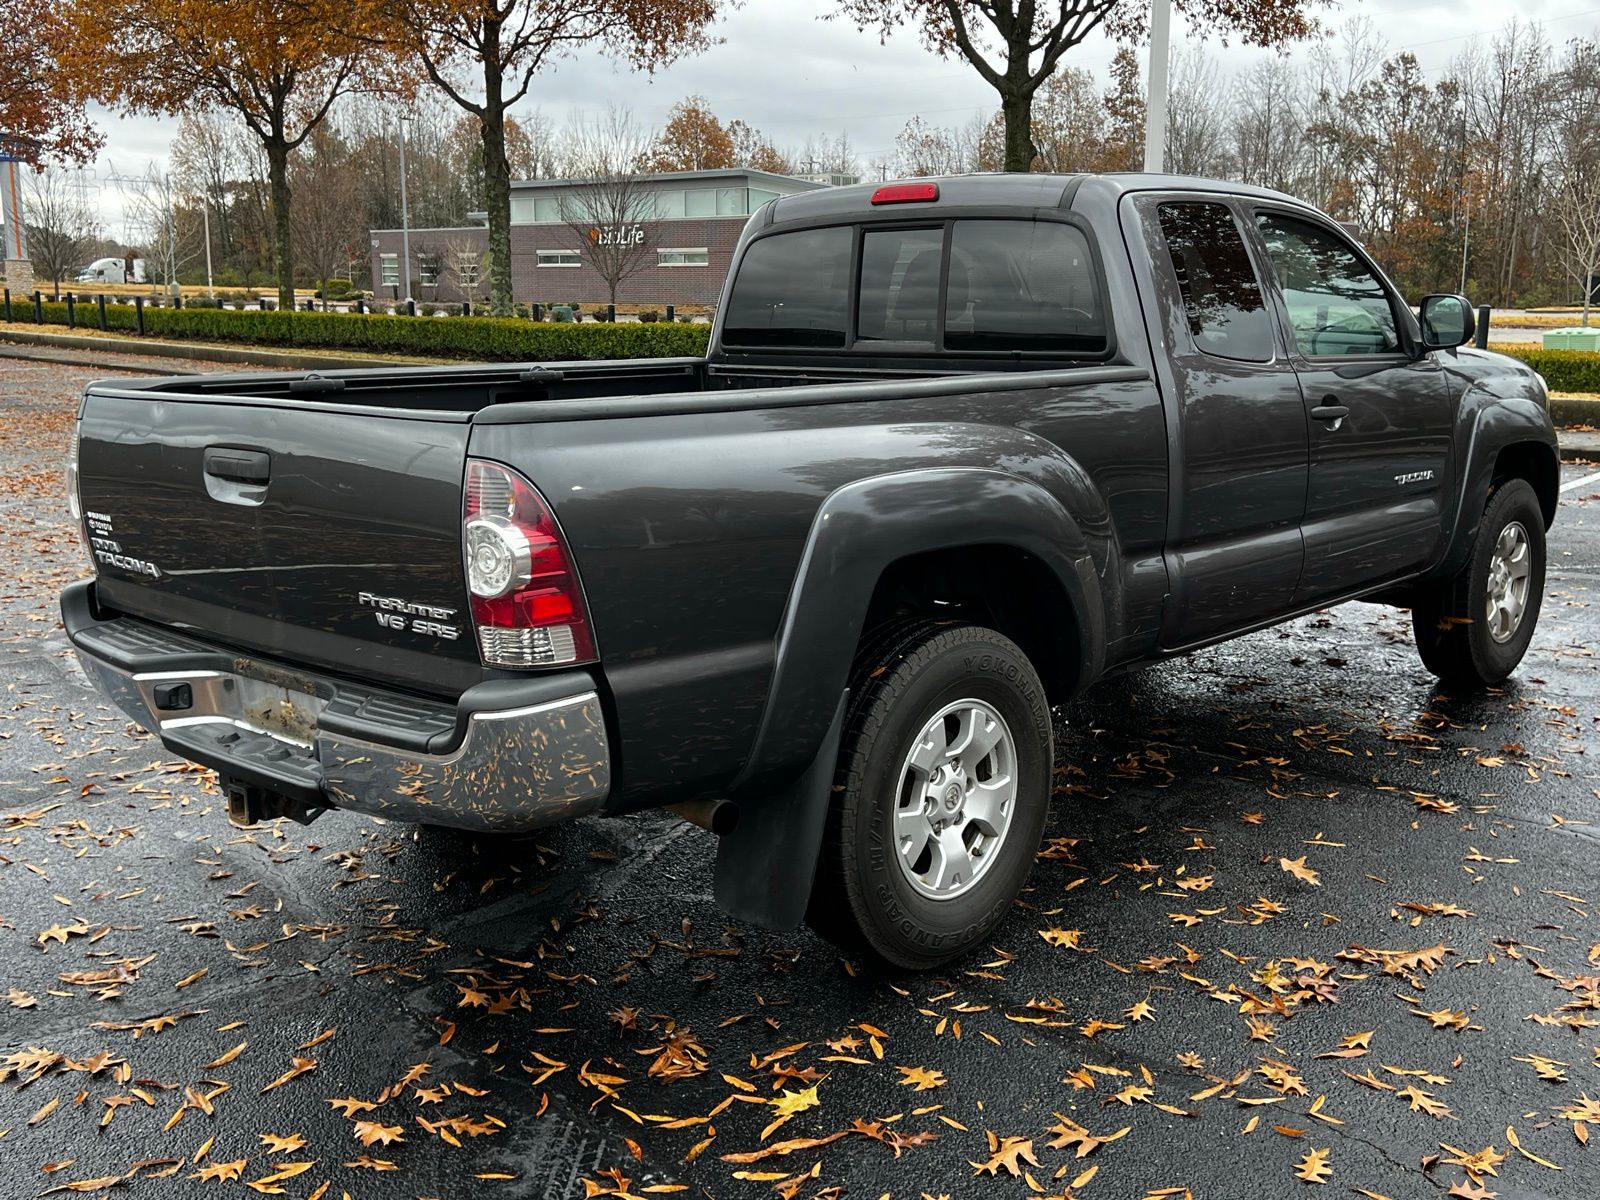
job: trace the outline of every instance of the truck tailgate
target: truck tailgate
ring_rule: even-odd
[[[91,389],[82,408],[79,456],[80,493],[103,605],[250,651],[268,652],[327,670],[453,696],[481,679],[461,558],[462,482],[469,425],[467,415],[407,411]]]

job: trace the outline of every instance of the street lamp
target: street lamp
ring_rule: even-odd
[[[405,126],[407,119],[404,115],[398,118],[398,133],[402,230],[402,256],[405,298],[409,301],[412,297],[411,280],[411,265],[409,247],[409,220],[405,150]]]
[[[1149,74],[1145,129],[1144,172],[1159,173],[1163,170],[1168,108],[1169,45],[1170,39],[1171,0],[1152,0]]]

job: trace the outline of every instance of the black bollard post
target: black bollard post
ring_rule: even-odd
[[[354,311],[358,314],[364,314],[366,311],[364,297],[358,296],[354,303]]]
[[[145,333],[144,297],[140,296],[134,297],[135,315],[135,322],[137,335],[142,337]]]
[[[34,321],[39,324],[43,324],[42,302],[42,293],[36,289],[33,293]]]
[[[462,298],[461,315],[466,316],[472,315],[472,311],[470,298]]]
[[[669,303],[665,309],[665,321],[672,324],[675,320],[675,306]]]
[[[1480,305],[1478,311],[1478,317],[1475,335],[1475,346],[1480,349],[1487,349],[1491,310],[1491,305]]]
[[[408,298],[406,301],[406,315],[413,317],[416,316],[416,304],[414,299]]]
[[[69,329],[76,329],[76,299],[74,293],[69,291],[65,297],[67,313],[67,323]]]
[[[543,322],[543,306],[539,303],[532,303],[530,310],[530,315],[532,320],[536,322]]]
[[[102,293],[97,295],[98,323],[100,331],[107,331],[108,327],[107,321],[106,302],[106,296]]]
[[[616,316],[616,308],[614,303],[608,303],[606,313],[607,311],[606,319],[607,323],[615,324]]]

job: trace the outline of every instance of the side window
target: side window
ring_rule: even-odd
[[[843,348],[846,340],[850,266],[853,230],[847,226],[772,235],[752,243],[744,255],[735,278],[724,321],[723,340],[728,345],[765,347]]]
[[[861,341],[911,342],[932,346],[936,335],[942,257],[943,229],[870,230],[863,235],[857,337]]]
[[[1198,349],[1215,356],[1253,362],[1271,361],[1273,349],[1272,323],[1261,288],[1231,210],[1225,205],[1201,202],[1179,202],[1160,205],[1159,220],[1183,300],[1189,328]]]
[[[1342,238],[1319,226],[1277,213],[1259,214],[1258,224],[1281,287],[1299,348],[1307,357],[1391,353],[1401,350],[1393,306],[1382,284]]]
[[[1012,220],[962,220],[954,223],[945,311],[945,349],[975,351],[1052,351],[1089,354],[1103,353],[1107,343],[1105,319],[1088,247],[1080,230],[1061,223]]]

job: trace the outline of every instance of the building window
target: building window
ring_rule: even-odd
[[[535,199],[531,196],[521,196],[513,195],[510,200],[510,220],[512,224],[526,224],[533,223],[535,219]]]
[[[419,286],[430,287],[437,287],[440,261],[437,254],[429,252],[419,252],[417,256],[418,280]]]
[[[399,287],[399,258],[398,254],[385,253],[380,255],[380,270],[382,286],[387,287]]]
[[[667,267],[676,267],[683,266],[704,267],[709,265],[709,253],[707,248],[658,248],[658,266]]]
[[[537,250],[537,265],[541,267],[581,267],[581,260],[580,253],[575,250]]]
[[[716,212],[716,189],[695,189],[684,192],[684,216],[692,217],[714,216]]]
[[[691,217],[747,215],[751,209],[749,189],[744,187],[688,190],[685,194],[685,204],[684,215]]]
[[[561,205],[558,197],[548,196],[543,196],[533,199],[534,210],[533,220],[537,223],[558,223],[562,221]]]
[[[462,251],[457,253],[456,260],[456,273],[460,285],[465,288],[472,288],[478,286],[481,259],[479,251]]]

